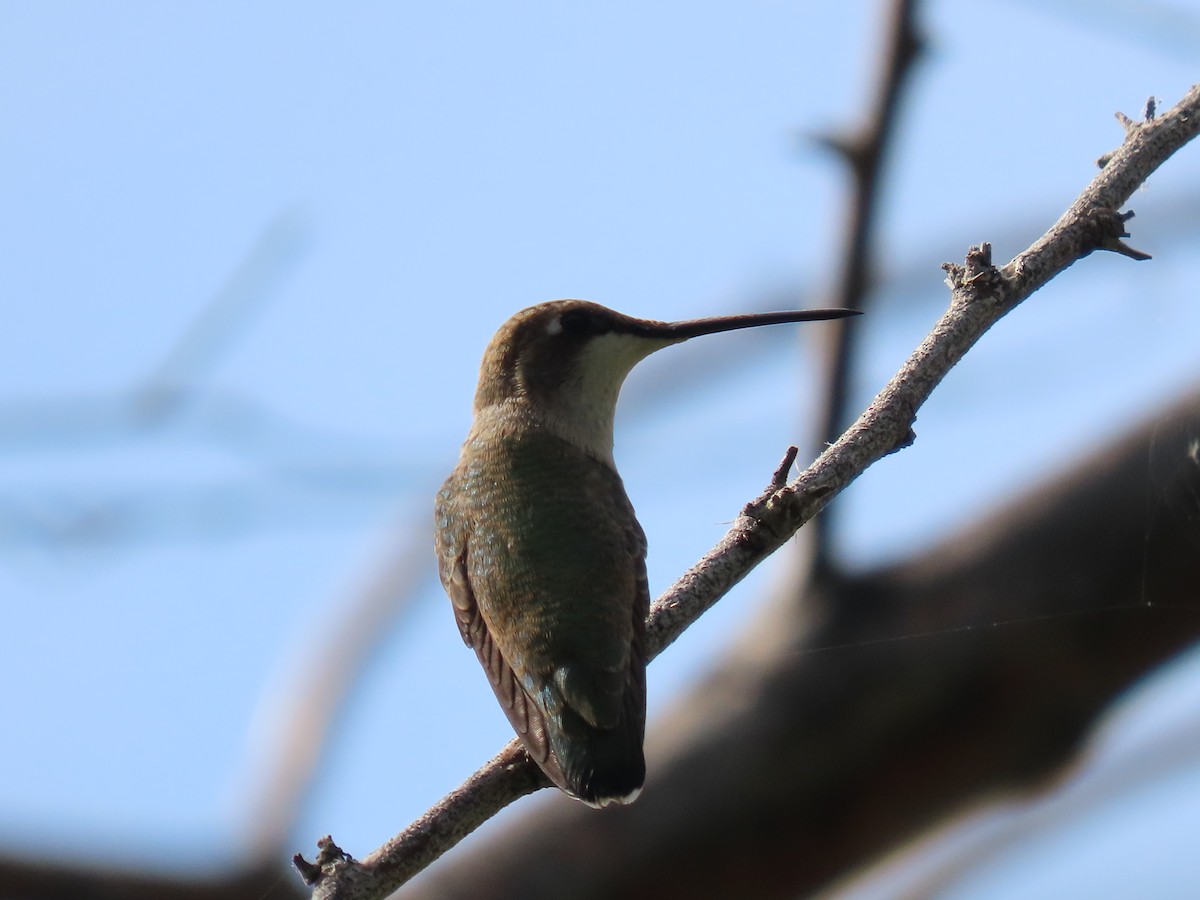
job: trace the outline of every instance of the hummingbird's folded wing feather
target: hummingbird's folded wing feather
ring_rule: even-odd
[[[554,765],[551,759],[545,724],[542,713],[521,688],[512,669],[507,663],[488,630],[475,598],[467,570],[467,548],[465,540],[461,550],[455,557],[455,563],[444,581],[444,585],[451,600],[458,626],[465,643],[474,649],[507,718],[522,740],[531,757],[544,769]]]

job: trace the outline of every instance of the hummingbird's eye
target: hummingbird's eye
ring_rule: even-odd
[[[573,309],[565,312],[560,316],[559,323],[563,332],[572,335],[587,335],[598,330],[594,318],[587,310],[579,309]]]

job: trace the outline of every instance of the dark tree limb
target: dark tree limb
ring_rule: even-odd
[[[84,862],[67,862],[8,855],[0,859],[0,900],[165,900],[300,900],[306,895],[293,876],[284,871],[277,860],[265,860],[252,867],[245,868],[227,867],[219,877],[197,875],[193,877],[169,871],[158,873],[97,865]]]

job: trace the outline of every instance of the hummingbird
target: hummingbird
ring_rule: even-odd
[[[813,309],[664,322],[635,318],[585,300],[558,300],[527,307],[504,323],[484,351],[473,408],[473,422],[456,466],[436,496],[435,540],[440,580],[448,593],[463,641],[473,648],[508,719],[532,760],[565,793],[595,808],[634,801],[643,787],[646,698],[645,622],[650,601],[645,560],[648,545],[613,458],[615,408],[621,386],[635,364],[659,349],[703,335],[763,325],[841,318],[858,312],[845,309]]]

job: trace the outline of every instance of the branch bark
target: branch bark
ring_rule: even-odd
[[[1196,86],[1172,109],[1155,120],[1127,124],[1124,144],[1108,158],[1101,172],[1043,237],[1000,269],[992,265],[987,244],[972,249],[963,265],[946,265],[952,292],[950,307],[910,358],[867,408],[856,422],[804,472],[782,489],[774,484],[744,509],[722,541],[653,604],[647,640],[652,656],[670,644],[680,633],[873,463],[912,442],[915,413],[953,366],[990,327],[1058,273],[1096,249],[1129,250],[1121,243],[1127,218],[1116,211],[1159,165],[1200,132],[1200,86]],[[314,887],[313,898],[384,898],[500,809],[544,783],[532,763],[522,756],[514,741],[453,794],[399,835],[359,863],[327,841],[316,866],[295,857],[306,879]]]

